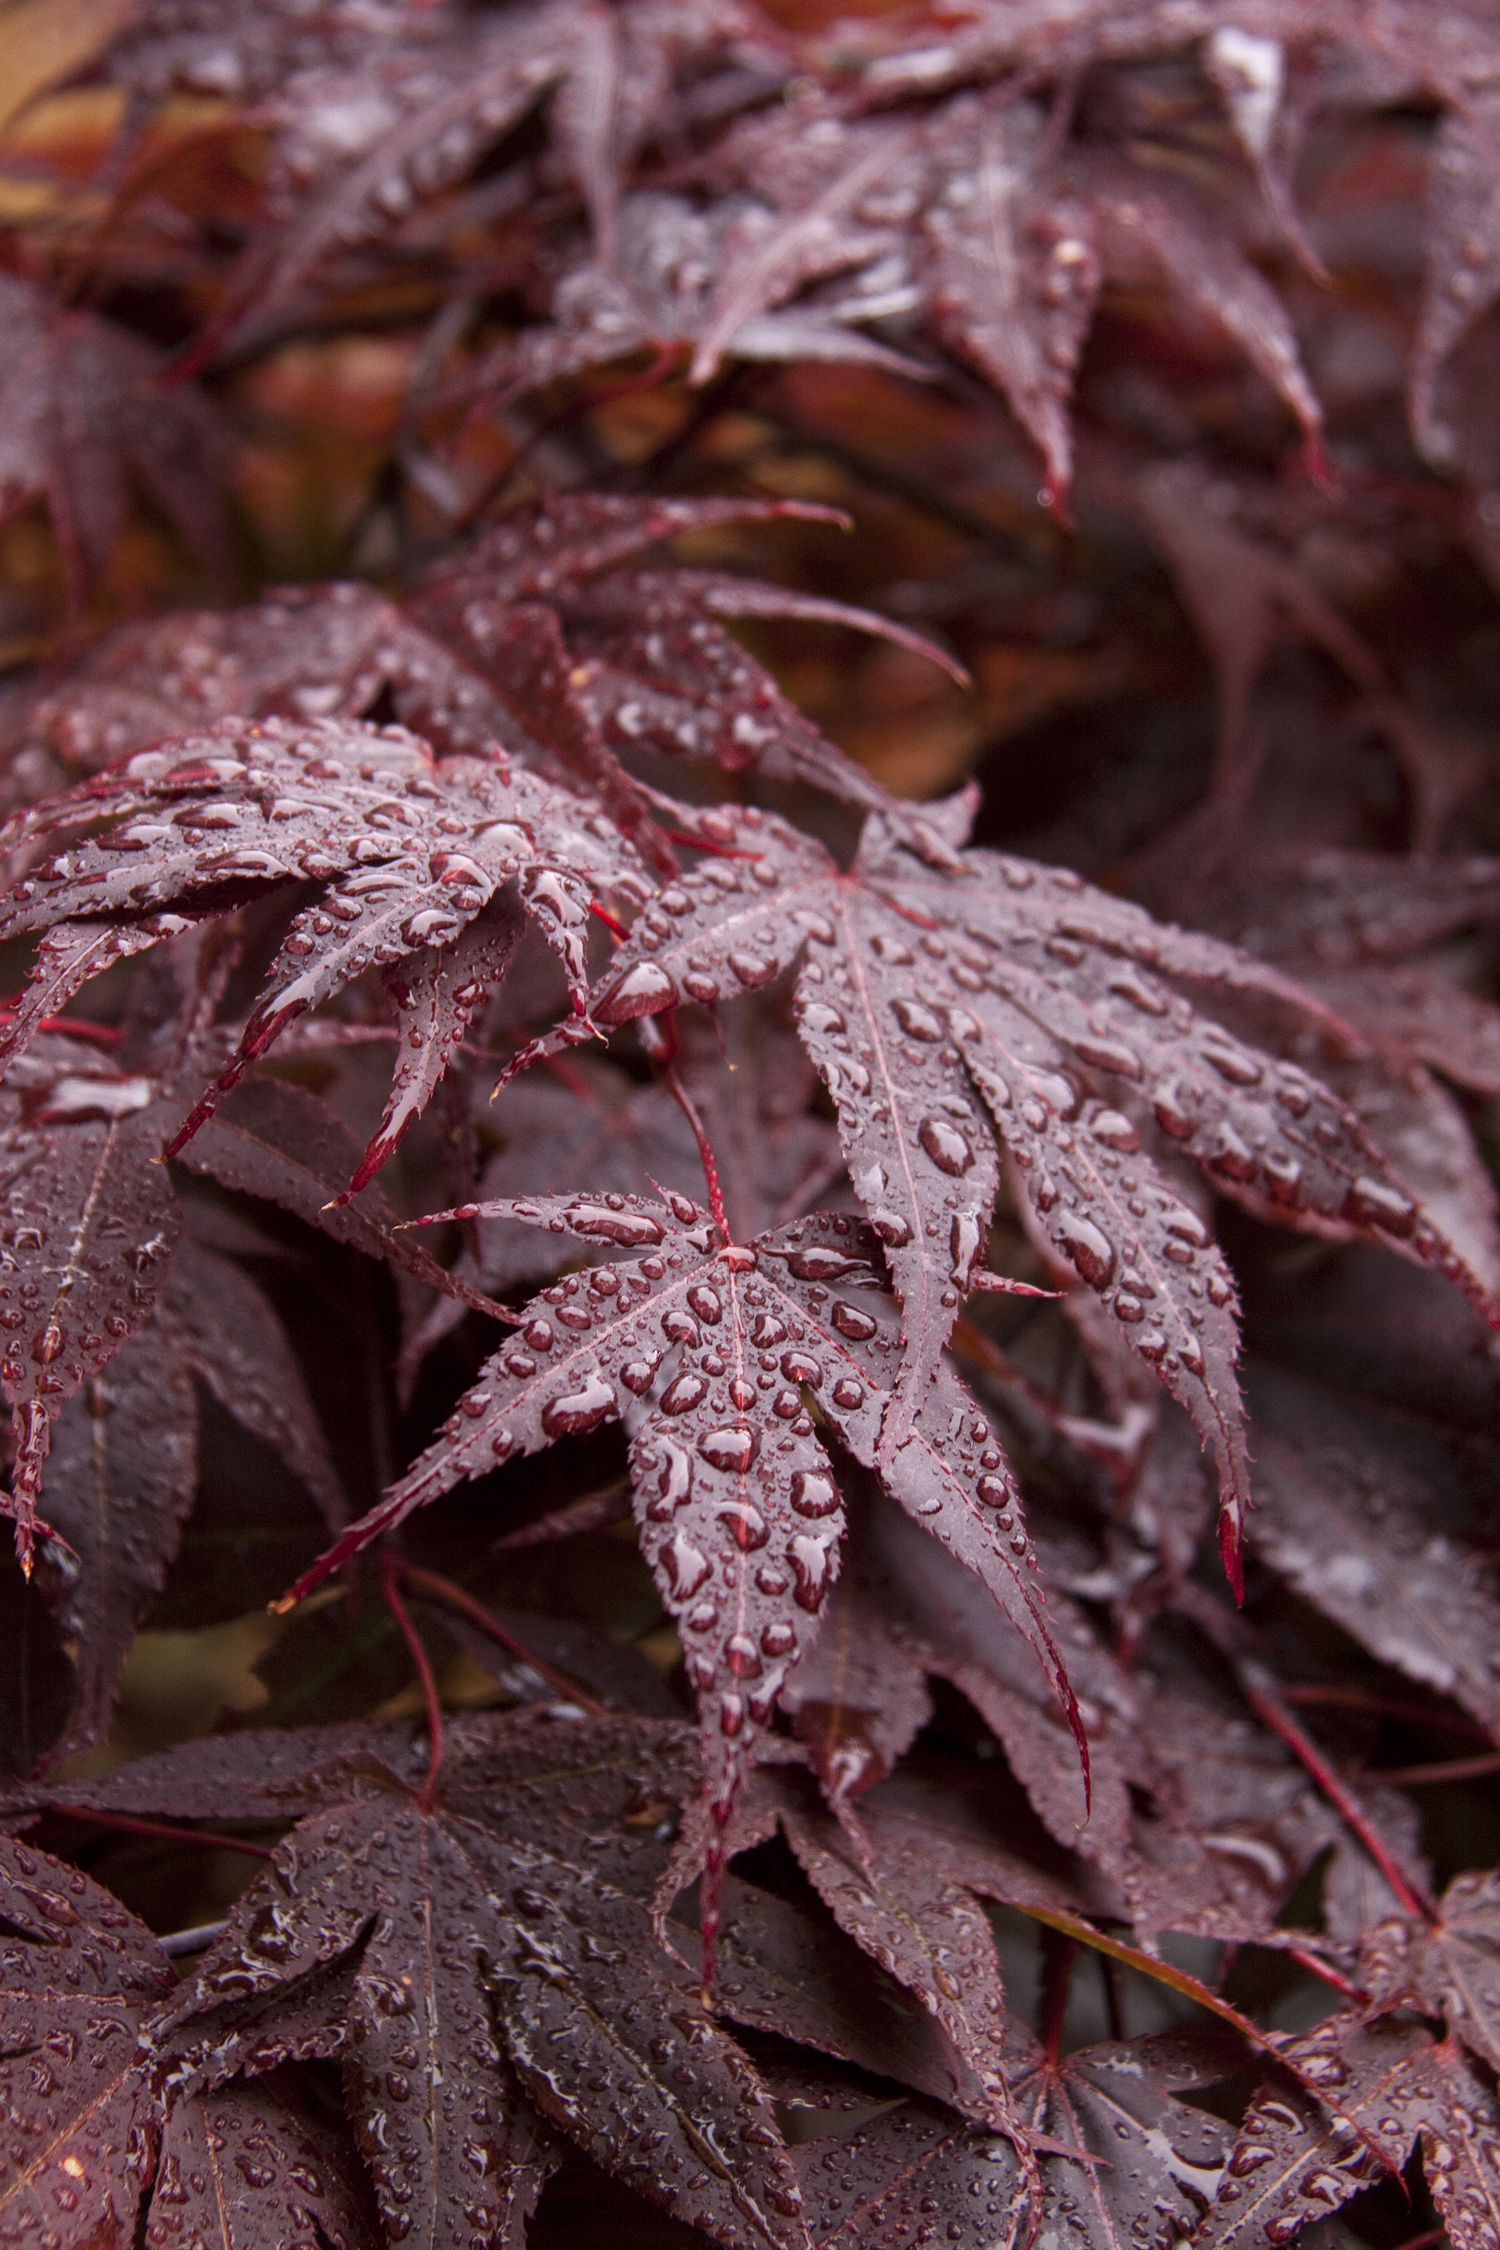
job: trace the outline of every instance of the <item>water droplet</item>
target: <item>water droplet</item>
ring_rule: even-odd
[[[1089,1128],[1094,1137],[1104,1145],[1123,1153],[1133,1153],[1140,1148],[1139,1133],[1130,1119],[1117,1110],[1106,1108],[1097,1111],[1089,1121]]]
[[[777,961],[745,951],[735,951],[728,955],[729,966],[740,983],[747,988],[753,989],[769,981],[776,973]]]
[[[736,1633],[726,1642],[724,1653],[725,1661],[731,1673],[740,1678],[755,1678],[762,1672],[761,1654],[754,1641],[746,1634]]]
[[[847,1029],[846,1020],[838,1010],[820,1001],[813,1001],[802,1006],[798,1012],[799,1027],[814,1037],[830,1037],[844,1034]]]
[[[1417,1210],[1411,1199],[1394,1187],[1368,1176],[1360,1176],[1350,1187],[1344,1205],[1344,1216],[1359,1225],[1373,1225],[1392,1235],[1405,1238],[1413,1232]]]
[[[744,1425],[733,1425],[710,1431],[699,1440],[697,1449],[702,1458],[714,1469],[728,1473],[741,1473],[749,1467],[756,1450],[756,1438],[751,1429]]]
[[[548,1403],[542,1411],[542,1424],[548,1434],[555,1437],[586,1434],[615,1413],[616,1405],[614,1388],[597,1373],[590,1376],[579,1390],[564,1395]]]
[[[707,1393],[709,1383],[694,1371],[683,1371],[669,1384],[660,1401],[661,1412],[670,1415],[683,1414],[696,1407]]]
[[[844,1301],[836,1301],[831,1310],[830,1317],[833,1326],[846,1337],[856,1341],[864,1341],[874,1335],[879,1325],[876,1319],[864,1310]]]
[[[621,1368],[620,1378],[627,1389],[637,1396],[643,1395],[649,1388],[661,1361],[661,1355],[653,1351],[643,1358],[630,1361]]]
[[[900,997],[891,1003],[892,1012],[902,1031],[910,1037],[923,1042],[941,1042],[946,1036],[946,1028],[940,1018],[929,1008],[920,1002]]]
[[[780,1364],[782,1374],[791,1382],[817,1387],[823,1380],[823,1369],[820,1363],[803,1352],[792,1350],[783,1355]]]
[[[792,1508],[802,1516],[814,1519],[825,1517],[836,1511],[839,1505],[838,1491],[831,1477],[822,1471],[797,1471],[791,1481],[790,1493]]]
[[[647,1213],[612,1210],[588,1203],[579,1203],[570,1207],[569,1220],[575,1233],[588,1237],[598,1237],[622,1246],[656,1245],[663,1241],[661,1224]]]
[[[769,1624],[762,1631],[760,1645],[763,1653],[773,1658],[783,1658],[792,1653],[796,1646],[796,1630],[789,1622],[780,1621]]]
[[[1092,1286],[1100,1290],[1107,1284],[1114,1270],[1116,1259],[1115,1247],[1094,1223],[1077,1212],[1064,1209],[1053,1224],[1053,1235],[1081,1275]]]
[[[968,1140],[948,1119],[931,1114],[920,1121],[917,1135],[920,1145],[940,1171],[951,1177],[959,1177],[973,1165],[974,1151]]]
[[[834,1405],[846,1411],[855,1411],[863,1402],[865,1393],[862,1386],[852,1378],[842,1377],[833,1385],[832,1398]]]
[[[702,1321],[710,1325],[718,1325],[722,1318],[722,1302],[716,1292],[705,1284],[696,1284],[687,1290],[687,1303]]]
[[[718,1519],[725,1527],[743,1552],[752,1552],[763,1546],[769,1536],[768,1526],[760,1510],[747,1501],[739,1501],[718,1510]]]
[[[639,963],[627,972],[592,1006],[593,1019],[604,1025],[623,1023],[638,1015],[656,1012],[671,1005],[678,998],[673,979],[658,965],[649,961]]]
[[[688,1599],[697,1592],[711,1574],[713,1564],[703,1553],[679,1532],[675,1534],[663,1551],[662,1558],[673,1596],[679,1600]]]
[[[787,1554],[796,1578],[795,1598],[799,1606],[811,1612],[820,1607],[830,1579],[832,1542],[800,1533],[789,1543]]]
[[[870,1213],[870,1223],[883,1242],[892,1248],[903,1247],[912,1241],[913,1227],[904,1217],[886,1208],[878,1208]]]
[[[657,1440],[656,1451],[644,1463],[648,1475],[654,1472],[655,1494],[648,1501],[647,1514],[654,1521],[666,1521],[690,1498],[693,1478],[692,1462],[687,1452],[670,1438],[662,1437]]]
[[[1159,1126],[1171,1138],[1184,1141],[1191,1138],[1197,1129],[1198,1119],[1189,1106],[1179,1087],[1172,1084],[1162,1084],[1150,1096],[1153,1114]]]

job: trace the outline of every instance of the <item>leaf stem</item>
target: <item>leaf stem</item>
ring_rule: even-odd
[[[1079,1944],[1075,1938],[1048,1929],[1043,1931],[1043,1986],[1040,2037],[1049,2061],[1055,2063],[1059,2056],[1064,2021]]]
[[[1392,1769],[1382,1769],[1377,1777],[1383,1782],[1406,1786],[1462,1780],[1480,1777],[1500,1770],[1500,1750],[1470,1758]]]
[[[436,1681],[428,1652],[401,1598],[400,1581],[405,1569],[399,1558],[388,1546],[380,1557],[380,1580],[383,1599],[406,1640],[421,1683],[426,1704],[429,1738],[428,1770],[418,1797],[418,1808],[425,1813],[431,1810],[444,1751],[444,1735],[441,1708]]]
[[[199,1830],[174,1827],[167,1824],[78,1805],[49,1802],[46,1810],[124,1832],[208,1848],[224,1849],[269,1861],[275,1856],[272,1849],[246,1840]]]
[[[1380,1869],[1405,1912],[1430,1923],[1436,1921],[1436,1906],[1399,1866],[1373,1822],[1319,1748],[1305,1732],[1281,1699],[1275,1680],[1261,1666],[1242,1660],[1236,1666],[1243,1692],[1258,1717],[1291,1749]]]
[[[678,1073],[674,1063],[668,1063],[662,1072],[663,1080],[686,1118],[697,1144],[706,1182],[710,1211],[726,1247],[732,1244],[733,1236],[724,1202],[715,1155],[701,1117]]]
[[[594,1717],[608,1716],[608,1707],[587,1694],[574,1681],[539,1656],[458,1583],[417,1565],[403,1564],[400,1574],[406,1584],[427,1594],[465,1618],[514,1657],[532,1667],[563,1698],[574,1703]]]

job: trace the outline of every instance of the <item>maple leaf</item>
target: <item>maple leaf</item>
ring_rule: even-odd
[[[550,324],[526,328],[449,385],[449,394],[493,409],[576,372],[651,348],[661,356],[699,345],[712,314],[715,275],[742,213],[746,199],[728,195],[702,211],[686,196],[645,187],[622,199],[614,257],[605,263],[586,234],[560,256],[552,290]],[[829,297],[803,296],[793,308],[755,312],[737,326],[726,347],[736,357],[753,361],[846,361],[924,380],[931,372],[925,365],[860,332],[855,324],[905,304],[905,291],[876,303],[869,290]]]
[[[1339,2015],[1292,2043],[1286,2051],[1314,2084],[1332,2091],[1344,2116],[1329,2114],[1287,2079],[1261,2089],[1245,2119],[1212,2210],[1197,2240],[1208,2250],[1224,2250],[1250,2241],[1284,2243],[1309,2223],[1326,2218],[1381,2174],[1382,2164],[1398,2174],[1420,2141],[1428,2184],[1457,2250],[1476,2250],[1491,2237],[1498,2216],[1493,2154],[1500,2143],[1500,2106],[1453,2039],[1439,2043],[1417,2022]]]
[[[159,355],[129,332],[90,313],[60,308],[22,279],[0,275],[0,316],[11,339],[8,373],[0,387],[0,522],[40,497],[47,502],[74,610],[81,608],[88,583],[103,570],[127,517],[130,475],[142,482],[188,544],[209,567],[226,574],[227,534],[214,464],[217,443],[214,417],[206,399],[191,391],[164,394],[155,387],[162,364]]]
[[[627,1887],[665,1851],[638,1819],[643,1802],[684,1784],[684,1728],[647,1721],[578,1722],[523,1715],[462,1720],[448,1734],[442,1789],[416,1787],[425,1760],[405,1729],[352,1726],[186,1746],[84,1787],[77,1804],[234,1819],[302,1816],[263,1875],[237,1902],[224,1933],[152,2029],[178,2095],[243,2070],[266,2070],[290,2051],[343,2057],[354,2118],[389,2238],[436,2245],[456,2223],[516,2242],[566,2133],[615,2173],[730,2247],[805,2242],[793,2169],[756,2074],[654,1943],[647,1911]]]
[[[1249,1519],[1251,1545],[1284,1580],[1380,1659],[1455,1700],[1492,1732],[1500,1732],[1500,1695],[1488,1655],[1500,1644],[1500,1604],[1473,1549],[1479,1521],[1470,1487],[1477,1468],[1460,1444],[1376,1413],[1368,1401],[1355,1410],[1290,1374],[1257,1367],[1250,1378],[1256,1505]]]
[[[56,1613],[76,1652],[76,1703],[65,1736],[49,1753],[55,1762],[89,1746],[106,1732],[118,1676],[148,1604],[163,1584],[198,1485],[196,1381],[204,1385],[242,1426],[278,1452],[316,1500],[333,1528],[347,1518],[347,1506],[298,1366],[271,1306],[253,1282],[229,1260],[188,1242],[177,1250],[149,1323],[63,1406],[46,1466],[50,1530],[69,1552],[43,1548],[44,1577],[59,1582]]]
[[[1033,1574],[1018,1491],[989,1427],[953,1376],[936,1371],[923,1414],[893,1447],[882,1436],[899,1344],[877,1266],[878,1240],[850,1219],[820,1215],[736,1246],[686,1197],[663,1206],[620,1194],[468,1206],[436,1217],[506,1216],[636,1258],[572,1275],[531,1301],[514,1341],[492,1357],[437,1441],[364,1518],[342,1535],[285,1598],[290,1605],[375,1538],[467,1477],[620,1418],[626,1423],[642,1544],[670,1613],[680,1619],[700,1712],[705,1798],[721,1828],[783,1684],[813,1636],[837,1568],[844,1509],[834,1469],[803,1400],[808,1391],[841,1446],[880,1474],[893,1496],[974,1573],[1017,1625],[1082,1734]],[[710,1950],[724,1848],[712,1847],[703,1927]]]
[[[0,2071],[8,2126],[0,2146],[0,2230],[12,2241],[141,2239],[153,2250],[170,2250],[189,2225],[206,2250],[313,2250],[367,2250],[367,2192],[348,2135],[315,2106],[287,2073],[165,2106],[152,2074],[151,2033],[178,1985],[172,1962],[141,1923],[89,1877],[10,1837],[0,1838],[0,1907],[6,1926],[0,1949],[0,2013],[6,2052]]]
[[[512,1081],[475,1111],[507,1144],[484,1168],[476,1193],[485,1203],[578,1190],[645,1194],[658,1186],[689,1193],[703,1181],[698,1147],[676,1098],[663,1084],[640,1087],[609,1063],[575,1055]],[[801,1210],[843,1168],[836,1132],[826,1121],[806,1113],[815,1079],[798,1041],[763,1005],[733,1011],[721,1025],[723,1047],[703,1021],[680,1020],[677,1070],[715,1149],[725,1201],[737,1238],[749,1239]],[[473,1221],[474,1253],[465,1248],[448,1272],[492,1296],[557,1271],[573,1253],[572,1245],[511,1221]],[[407,1370],[463,1317],[463,1300],[446,1294],[437,1299],[402,1355]]]
[[[5,1276],[0,1282],[0,1321],[7,1334],[0,1384],[12,1412],[15,1463],[5,1509],[13,1516],[18,1556],[28,1566],[37,1525],[35,1509],[53,1425],[64,1403],[148,1319],[179,1228],[168,1176],[155,1164],[161,1121],[151,1114],[154,1089],[149,1079],[120,1073],[84,1043],[49,1035],[8,1069],[0,1086],[0,1131],[3,1135]]]
[[[128,624],[102,636],[60,682],[44,680],[7,719],[4,739],[9,762],[20,765],[29,802],[169,737],[232,718],[359,719],[387,699],[392,714],[442,753],[487,754],[491,742],[518,734],[493,689],[372,589],[355,583],[275,588],[256,603],[228,611],[204,611]]]
[[[392,1100],[347,1192],[357,1192],[384,1161],[424,1104],[475,1007],[504,971],[523,910],[557,951],[582,1009],[585,935],[595,888],[645,896],[636,855],[593,806],[502,760],[435,759],[407,732],[324,720],[302,726],[271,719],[259,725],[233,721],[130,759],[44,810],[19,816],[11,831],[16,845],[64,838],[64,849],[27,874],[0,925],[10,934],[54,928],[72,918],[132,922],[172,902],[194,919],[278,884],[317,881],[321,895],[298,912],[268,973],[269,991],[253,1011],[232,1058],[169,1145],[173,1155],[287,1025],[373,965],[383,968],[396,1005],[401,1043]],[[95,972],[86,950],[64,977],[49,976],[49,1007]]]
[[[617,755],[643,750],[713,759],[731,773],[755,767],[772,779],[805,780],[852,803],[880,809],[920,839],[925,831],[800,712],[726,628],[736,618],[799,618],[840,625],[882,637],[966,678],[948,655],[925,637],[873,611],[714,570],[620,566],[641,549],[670,535],[735,523],[788,518],[844,524],[839,512],[807,503],[726,498],[660,500],[575,492],[518,511],[473,544],[461,564],[441,566],[407,606],[411,619],[493,683],[520,720],[599,788],[618,776]],[[619,818],[617,778],[609,807]]]
[[[1446,2019],[1450,2032],[1494,2068],[1500,2067],[1500,1969],[1497,1965],[1497,1935],[1500,1931],[1500,1876],[1473,1872],[1456,1877],[1444,1894],[1431,1922],[1420,1924],[1408,1916],[1394,1916],[1362,1933],[1360,1964],[1371,1995],[1383,2010],[1409,2004]]]
[[[836,1778],[848,1769],[878,1785],[857,1803],[861,1822],[890,1824],[893,1783],[882,1783],[870,1751],[927,1675],[951,1681],[986,1721],[1046,1831],[1077,1860],[1075,1905],[1133,1924],[1147,1946],[1166,1928],[1248,1938],[1269,1928],[1294,1881],[1338,1835],[1337,1821],[1309,1795],[1302,1770],[1277,1742],[1228,1705],[1191,1668],[1146,1663],[1129,1672],[1102,1643],[1080,1607],[1059,1593],[1056,1542],[1045,1542],[1050,1617],[1078,1702],[1089,1747],[1088,1790],[1070,1753],[1063,1716],[1010,1626],[961,1569],[877,1496],[861,1509],[854,1552],[840,1585],[841,1601],[853,1585],[875,1619],[887,1676],[873,1718],[851,1703],[819,1710],[813,1740],[818,1769]],[[1027,1898],[1023,1877],[994,1856],[994,1839],[948,1847],[940,1808],[929,1807],[912,1824],[929,1838],[918,1857],[1011,1902]]]
[[[623,14],[580,0],[545,0],[491,17],[452,7],[430,8],[414,22],[408,10],[384,19],[385,40],[367,43],[355,60],[313,64],[289,77],[261,107],[273,136],[263,218],[199,354],[259,335],[333,252],[391,235],[413,210],[456,184],[538,103],[550,95],[555,181],[571,177],[582,191],[606,253],[612,243],[620,176],[643,144],[671,127],[677,75],[750,27],[734,0],[652,0]]]
[[[1016,2105],[1054,2145],[1041,2159],[1041,2208],[1030,2215],[1037,2226],[1100,2250],[1139,2244],[1162,2250],[1194,2228],[1218,2181],[1231,2133],[1219,2119],[1176,2098],[1231,2071],[1237,2055],[1217,2034],[1172,2033],[1082,2048],[1059,2060],[1036,2049],[1017,2057]],[[907,2098],[849,2132],[833,2132],[803,2144],[798,2161],[816,2250],[848,2250],[873,2239],[892,2250],[913,2250],[929,2236],[933,2211],[950,2214],[945,2236],[962,2250],[979,2250],[1017,2226],[1018,2167],[1008,2143],[958,2121],[926,2100]]]
[[[825,96],[737,121],[713,146],[705,168],[718,191],[740,192],[743,203],[715,243],[710,307],[698,316],[692,380],[707,381],[726,352],[754,345],[778,315],[790,334],[800,313],[816,339],[845,324],[924,312],[941,341],[991,379],[1044,456],[1049,503],[1064,501],[1073,463],[1067,404],[1102,282],[1165,288],[1226,332],[1288,403],[1315,459],[1322,417],[1285,306],[1221,224],[1212,225],[1164,174],[1085,143],[1062,148],[1040,104],[962,92],[919,113],[850,116],[847,97],[831,89]],[[821,286],[805,305],[800,293],[809,282]],[[829,299],[834,275],[844,287]]]
[[[915,1410],[972,1278],[999,1181],[1000,1143],[1047,1240],[1112,1309],[1127,1344],[1151,1365],[1212,1447],[1220,1478],[1223,1542],[1231,1569],[1248,1489],[1237,1390],[1234,1286],[1200,1219],[1161,1178],[1146,1151],[1154,1132],[1200,1166],[1217,1189],[1287,1224],[1358,1228],[1459,1273],[1462,1265],[1397,1184],[1354,1115],[1300,1068],[1258,1055],[1177,995],[1182,984],[1226,1007],[1287,1011],[1320,1038],[1337,1037],[1337,1023],[1272,972],[1088,888],[1075,875],[980,851],[963,855],[956,874],[927,868],[877,821],[868,823],[855,864],[843,875],[820,845],[757,810],[681,816],[702,841],[745,856],[708,861],[653,899],[589,1001],[589,1020],[606,1027],[689,1000],[706,1004],[758,986],[802,957],[795,995],[800,1034],[834,1099],[849,1173],[883,1245],[902,1306],[907,1353],[900,1398]],[[967,824],[968,799],[944,808],[955,835]]]

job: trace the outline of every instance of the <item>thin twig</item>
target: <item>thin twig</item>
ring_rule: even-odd
[[[1398,1785],[1412,1785],[1431,1784],[1477,1778],[1500,1770],[1500,1751],[1476,1757],[1393,1769],[1381,1769],[1378,1778],[1383,1782]]]
[[[593,1717],[608,1716],[608,1707],[587,1694],[573,1681],[537,1655],[459,1584],[423,1567],[403,1564],[401,1574],[406,1583],[460,1614],[517,1659],[531,1666],[563,1699],[575,1703]]]
[[[400,1581],[404,1573],[400,1558],[388,1547],[382,1554],[380,1565],[381,1591],[386,1604],[406,1640],[421,1682],[426,1705],[429,1736],[428,1770],[418,1797],[419,1810],[426,1812],[431,1810],[444,1750],[444,1735],[440,1701],[435,1677],[427,1650],[401,1598]]]
[[[1370,1818],[1312,1739],[1305,1733],[1281,1699],[1272,1676],[1257,1665],[1243,1661],[1236,1666],[1245,1695],[1259,1718],[1291,1749],[1374,1860],[1405,1911],[1430,1923],[1436,1920],[1436,1907],[1398,1864]]]
[[[710,1211],[726,1247],[732,1244],[733,1236],[723,1198],[716,1160],[706,1129],[698,1111],[673,1064],[669,1064],[662,1072],[663,1081],[685,1116],[696,1141],[705,1177]]]
[[[53,1802],[46,1809],[59,1814],[129,1833],[207,1848],[225,1849],[268,1861],[274,1857],[273,1849],[238,1838],[169,1825],[87,1807]]]

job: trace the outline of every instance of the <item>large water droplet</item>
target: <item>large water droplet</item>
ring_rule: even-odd
[[[574,1232],[587,1237],[598,1237],[622,1246],[656,1245],[663,1241],[663,1231],[659,1222],[646,1213],[613,1210],[589,1203],[578,1203],[570,1207],[569,1220]]]
[[[795,1598],[799,1606],[809,1611],[815,1611],[820,1607],[830,1581],[832,1546],[831,1540],[799,1534],[789,1542],[787,1554],[796,1578]]]
[[[593,1020],[605,1025],[621,1024],[641,1014],[657,1012],[671,1005],[678,995],[671,977],[657,963],[643,962],[633,967],[592,1005]]]
[[[660,1401],[661,1412],[670,1415],[680,1415],[696,1407],[707,1393],[709,1383],[694,1371],[683,1371],[669,1384]]]
[[[819,1471],[797,1471],[791,1481],[790,1494],[792,1506],[797,1513],[807,1518],[818,1519],[835,1512],[839,1504],[838,1490],[829,1474]]]
[[[675,1534],[664,1550],[662,1557],[673,1596],[681,1601],[687,1599],[697,1592],[711,1574],[713,1564],[703,1553],[679,1532]]]
[[[798,1019],[800,1027],[814,1037],[828,1037],[842,1034],[847,1030],[846,1020],[838,1010],[820,1001],[813,1001],[806,1004],[799,1010]]]
[[[753,989],[769,981],[776,973],[777,965],[775,960],[745,951],[735,951],[728,955],[729,966],[742,986]]]
[[[892,1011],[901,1030],[910,1037],[925,1042],[941,1042],[947,1035],[945,1025],[935,1013],[921,1002],[900,997],[891,1003]]]
[[[1116,1261],[1115,1247],[1094,1223],[1080,1214],[1064,1209],[1054,1223],[1053,1235],[1085,1280],[1097,1289],[1105,1286],[1113,1273]]]
[[[548,1434],[555,1437],[584,1434],[596,1428],[616,1410],[614,1388],[596,1373],[588,1378],[580,1389],[550,1401],[543,1409],[542,1424]]]
[[[852,1340],[865,1341],[875,1333],[879,1325],[876,1319],[864,1310],[844,1301],[838,1301],[833,1305],[830,1316],[832,1324],[839,1332]]]
[[[736,1633],[725,1643],[724,1658],[731,1673],[738,1678],[753,1678],[758,1676],[762,1669],[760,1652],[753,1640],[746,1634]]]
[[[696,1284],[687,1290],[687,1303],[702,1321],[710,1325],[718,1325],[722,1318],[722,1302],[716,1292],[705,1284]]]
[[[970,1168],[974,1160],[974,1152],[968,1139],[948,1120],[936,1114],[922,1119],[918,1127],[918,1141],[933,1163],[947,1176],[958,1177]]]
[[[731,1425],[708,1432],[698,1443],[698,1450],[703,1459],[716,1470],[728,1473],[739,1473],[748,1468],[756,1450],[755,1434],[746,1425]]]
[[[739,1501],[718,1510],[718,1519],[729,1532],[743,1552],[755,1551],[765,1544],[769,1534],[765,1519],[759,1510],[747,1501]]]
[[[1415,1224],[1416,1208],[1411,1199],[1395,1188],[1369,1176],[1360,1176],[1352,1185],[1345,1200],[1344,1215],[1356,1224],[1377,1226],[1384,1232],[1400,1237],[1411,1235]]]

